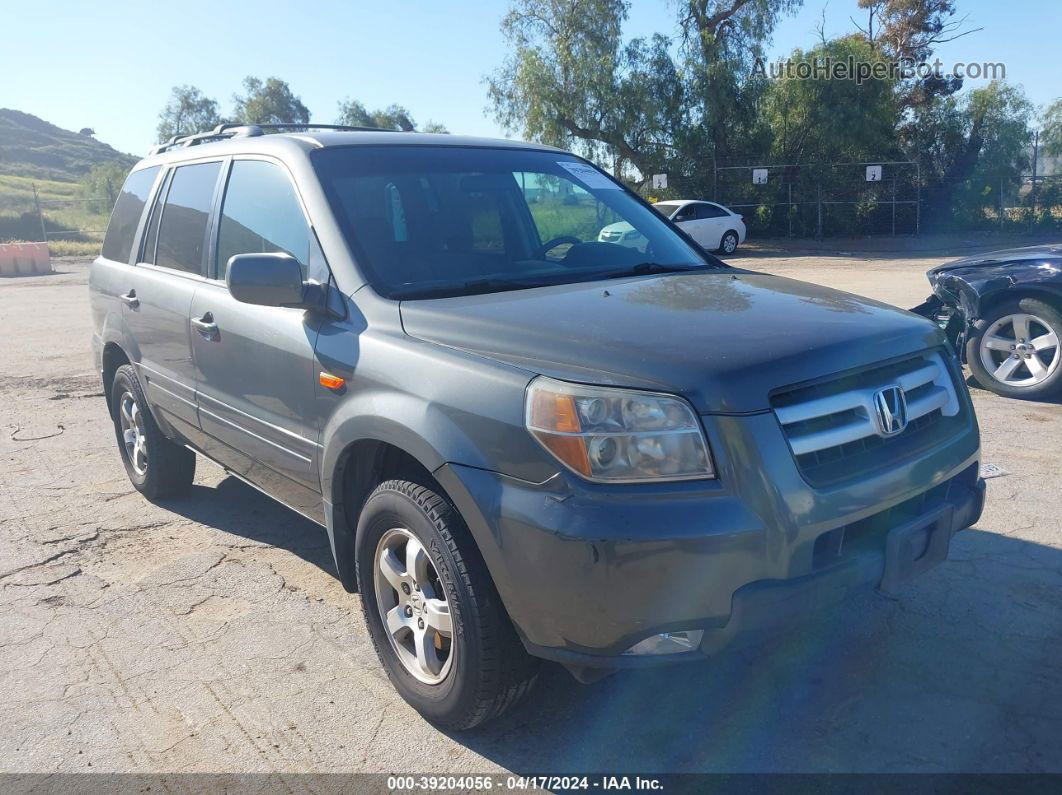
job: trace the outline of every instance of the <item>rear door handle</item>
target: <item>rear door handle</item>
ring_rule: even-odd
[[[118,296],[121,301],[131,308],[135,308],[139,306],[139,299],[137,298],[135,290],[132,289],[126,294]]]
[[[191,323],[193,327],[203,335],[207,337],[212,337],[218,333],[218,325],[214,321],[211,313],[207,312],[199,318],[191,318]]]

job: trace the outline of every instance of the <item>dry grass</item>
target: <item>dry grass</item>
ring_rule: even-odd
[[[75,256],[96,257],[100,252],[102,242],[89,240],[85,241],[69,240],[51,240],[49,243],[49,249],[51,256],[55,257],[70,256]]]

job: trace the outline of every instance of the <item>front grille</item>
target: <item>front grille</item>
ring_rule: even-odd
[[[772,396],[772,405],[804,477],[814,485],[823,485],[861,476],[873,470],[888,467],[946,438],[960,429],[963,423],[962,410],[949,369],[938,350],[810,384],[780,390]],[[902,389],[906,401],[908,423],[906,429],[892,436],[883,435],[878,426],[874,401],[875,392],[894,385]]]

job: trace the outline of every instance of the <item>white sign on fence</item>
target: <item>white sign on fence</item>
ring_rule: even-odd
[[[762,168],[758,168],[752,170],[752,180],[753,184],[760,185],[767,184],[768,178],[768,169]]]
[[[652,175],[652,187],[655,189],[666,189],[668,186],[667,174],[664,173]]]
[[[870,165],[866,167],[866,181],[871,182],[880,182],[882,178],[882,165]]]

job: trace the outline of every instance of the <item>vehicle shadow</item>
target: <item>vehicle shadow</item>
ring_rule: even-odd
[[[984,529],[962,532],[953,541],[950,561],[909,585],[899,600],[868,593],[757,650],[727,653],[702,663],[617,674],[593,686],[580,686],[559,666],[544,666],[540,681],[524,706],[497,722],[451,738],[515,773],[626,772],[829,772],[1062,771],[1062,551]]]
[[[956,535],[948,561],[909,585],[897,600],[865,593],[828,613],[788,630],[769,645],[720,655],[700,663],[618,673],[592,686],[580,685],[558,665],[544,663],[538,684],[523,704],[502,719],[468,732],[448,733],[453,741],[515,773],[860,772],[1062,772],[1062,580],[1062,550],[1009,535],[1015,531],[1002,518]],[[326,534],[320,527],[230,476],[214,487],[195,485],[189,496],[166,504],[168,510],[248,541],[278,546],[336,577]]]
[[[326,532],[322,527],[262,493],[235,477],[228,476],[213,487],[194,484],[187,495],[167,502],[165,508],[186,518],[240,538],[285,549],[333,576],[338,576]]]

